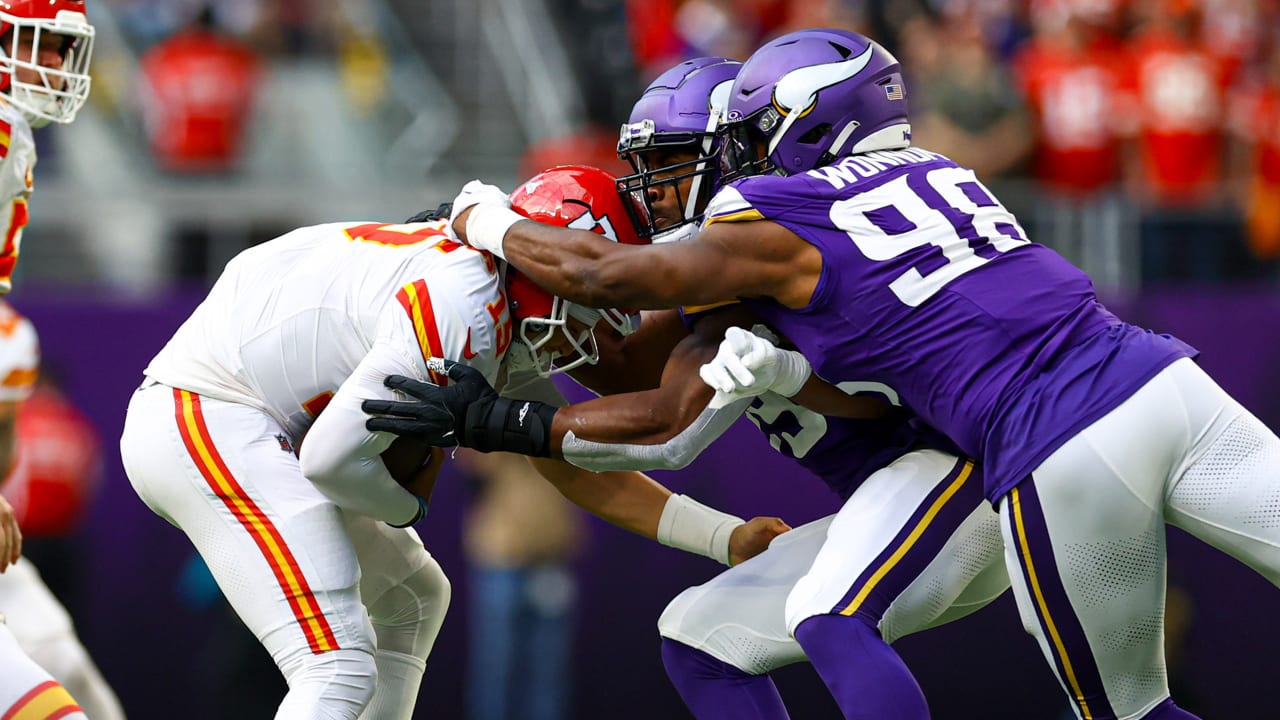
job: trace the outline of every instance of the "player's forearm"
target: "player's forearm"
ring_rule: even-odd
[[[896,411],[893,405],[873,396],[859,395],[851,395],[815,375],[811,375],[799,392],[792,397],[792,401],[822,415],[864,420],[872,420],[884,418]]]
[[[628,280],[623,273],[629,265],[626,257],[628,249],[591,232],[550,226],[530,221],[523,221],[511,226],[504,236],[503,249],[508,261],[550,293],[588,307],[627,307],[622,300],[630,289]]]
[[[327,497],[340,507],[398,526],[410,522],[419,512],[418,500],[395,481],[379,456],[391,442],[390,436],[369,432],[364,428],[365,414],[360,410],[359,399],[340,390],[306,435],[306,445],[300,450],[299,459],[302,473]]]
[[[531,458],[534,467],[570,501],[609,523],[651,539],[656,539],[659,522],[664,507],[671,494],[666,488],[639,472],[591,472],[560,461],[541,458]]]
[[[672,403],[661,389],[606,397],[561,408],[556,412],[552,425],[552,451],[558,455],[565,435],[569,432],[580,438],[598,442],[650,445],[659,444],[668,440],[690,425],[713,395],[708,387],[699,402]]]

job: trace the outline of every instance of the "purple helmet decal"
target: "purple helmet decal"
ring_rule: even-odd
[[[650,211],[648,222],[638,224],[639,231],[650,235],[696,221],[717,185],[719,166],[717,158],[720,146],[716,131],[732,85],[742,63],[718,57],[706,57],[683,62],[665,72],[652,82],[634,106],[628,123],[623,124],[617,149],[619,156],[631,164],[636,173],[619,179],[620,190],[632,193]],[[650,205],[650,190],[659,186],[669,186],[679,203],[679,218],[664,217]],[[678,188],[686,179],[691,179],[688,196],[682,196]],[[671,158],[674,152],[688,157]]]
[[[879,44],[854,32],[831,29],[809,29],[787,34],[764,45],[747,60],[732,88],[721,134],[727,150],[721,156],[724,180],[767,171],[789,175],[819,167],[841,156],[874,150],[907,147],[910,143],[908,107],[899,61]]]

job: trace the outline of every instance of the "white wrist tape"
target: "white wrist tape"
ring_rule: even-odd
[[[726,565],[730,565],[730,540],[733,530],[746,522],[740,518],[708,507],[684,495],[672,494],[665,505],[659,523],[657,538],[661,544],[711,558]]]
[[[527,218],[497,202],[482,202],[472,207],[466,223],[466,242],[472,247],[489,252],[500,258],[505,259],[502,247],[505,235],[512,225]]]
[[[777,394],[790,398],[800,391],[811,375],[812,370],[811,365],[805,356],[801,353],[789,350],[780,350],[778,354],[779,371],[776,379],[770,389]]]

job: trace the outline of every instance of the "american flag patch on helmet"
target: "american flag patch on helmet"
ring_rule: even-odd
[[[903,84],[894,84],[886,84],[884,87],[886,94],[888,100],[904,100],[904,93]]]

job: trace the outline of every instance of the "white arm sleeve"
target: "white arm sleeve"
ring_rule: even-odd
[[[366,415],[360,407],[364,399],[398,399],[382,382],[388,374],[398,374],[425,380],[408,359],[386,344],[377,344],[342,385],[306,435],[299,457],[302,473],[336,504],[347,510],[364,514],[394,525],[402,525],[412,520],[418,512],[418,500],[394,480],[379,457],[395,438],[391,433],[371,432],[365,428]]]
[[[567,432],[562,441],[562,453],[565,460],[579,467],[593,471],[622,470],[680,469],[686,466],[735,422],[750,404],[751,398],[745,398],[718,409],[707,408],[685,429],[665,443],[649,445],[595,442],[578,438],[572,431]]]

